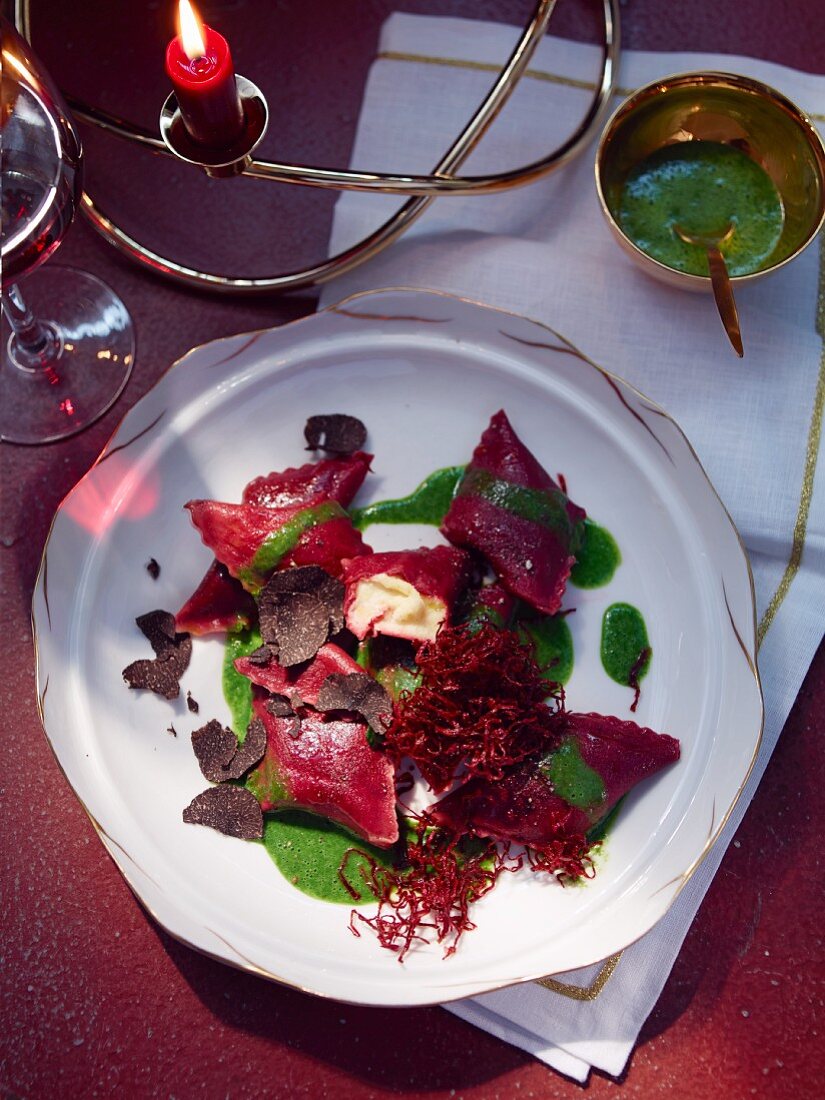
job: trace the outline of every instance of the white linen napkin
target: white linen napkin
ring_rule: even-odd
[[[815,475],[821,453],[825,373],[825,247],[817,242],[787,268],[736,292],[747,356],[740,362],[728,346],[710,297],[666,288],[635,269],[615,245],[599,211],[593,180],[593,146],[573,164],[529,187],[494,196],[439,199],[402,240],[359,269],[323,289],[322,305],[358,290],[404,285],[447,290],[523,314],[558,329],[598,363],[625,378],[668,410],[686,432],[746,542],[754,571],[766,716],[762,747],[751,777],[719,841],[663,919],[651,932],[611,961],[543,983],[532,982],[450,1005],[450,1010],[582,1082],[593,1065],[614,1076],[622,1072],[646,1016],[656,1002],[703,896],[755,790],[819,642],[825,619],[825,474]],[[475,108],[518,35],[518,29],[472,21],[394,14],[385,25],[366,89],[352,162],[356,169],[429,172]],[[549,37],[541,45],[514,96],[464,169],[471,174],[530,162],[565,139],[585,110],[599,66],[600,49]],[[669,73],[693,69],[719,69],[750,75],[780,89],[821,125],[825,120],[825,78],[742,57],[626,51],[619,80],[624,93]],[[330,247],[336,252],[369,231],[398,204],[392,197],[344,194],[337,203]]]

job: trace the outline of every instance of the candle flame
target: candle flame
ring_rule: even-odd
[[[203,23],[194,9],[189,0],[179,0],[178,11],[178,33],[183,49],[191,62],[205,55],[206,49]]]

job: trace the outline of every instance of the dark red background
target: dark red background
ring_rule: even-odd
[[[41,448],[2,447],[1,586],[4,641],[2,691],[2,1010],[0,1084],[11,1094],[26,1097],[144,1096],[319,1097],[557,1097],[578,1095],[581,1089],[522,1053],[435,1008],[387,1011],[335,1005],[279,987],[208,960],[173,940],[143,915],[48,752],[35,709],[29,604],[39,559],[55,507],[94,459],[124,413],[183,351],[215,337],[290,320],[313,310],[315,294],[256,300],[222,300],[174,288],[126,264],[83,223],[76,224],[56,260],[91,270],[113,284],[133,314],[138,334],[138,363],[123,399],[99,423],[72,441]],[[804,1098],[818,1094],[823,1071],[822,847],[825,715],[825,649],[820,649],[748,815],[725,859],[622,1079],[592,1074],[589,1095]],[[126,226],[182,259],[235,273],[260,273],[303,264],[324,251],[333,196],[248,181],[209,182],[178,165],[86,129],[89,187]],[[228,0],[201,4],[202,13],[231,40],[237,68],[268,90],[273,121],[264,154],[336,166],[347,162],[364,82],[382,21],[395,6],[383,0]],[[65,90],[150,126],[167,91],[162,54],[172,26],[172,3],[33,1],[34,45]],[[695,0],[691,3],[631,0],[622,7],[627,47],[739,52],[825,73],[825,30],[821,0]],[[522,23],[532,5],[511,0],[406,1],[402,8]],[[598,27],[593,0],[561,0],[552,30],[567,37],[595,39]]]

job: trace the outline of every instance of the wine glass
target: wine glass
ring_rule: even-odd
[[[56,249],[71,223],[81,194],[82,154],[79,137],[61,97],[27,43],[6,20],[2,20],[2,99],[0,103],[0,142],[2,146],[2,216],[0,226],[2,265],[2,309],[11,331],[2,348],[0,379],[0,438],[8,442],[34,444],[54,441],[77,433],[99,418],[120,395],[132,370],[135,346],[133,324],[121,300],[97,277],[69,267],[53,266],[32,274]],[[22,292],[16,281],[26,275]]]

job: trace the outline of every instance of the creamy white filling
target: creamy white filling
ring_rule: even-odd
[[[424,596],[411,584],[402,578],[386,574],[377,574],[359,582],[354,599],[347,613],[347,625],[360,639],[371,633],[382,634],[418,641],[433,640],[446,615],[446,606],[440,599]]]

